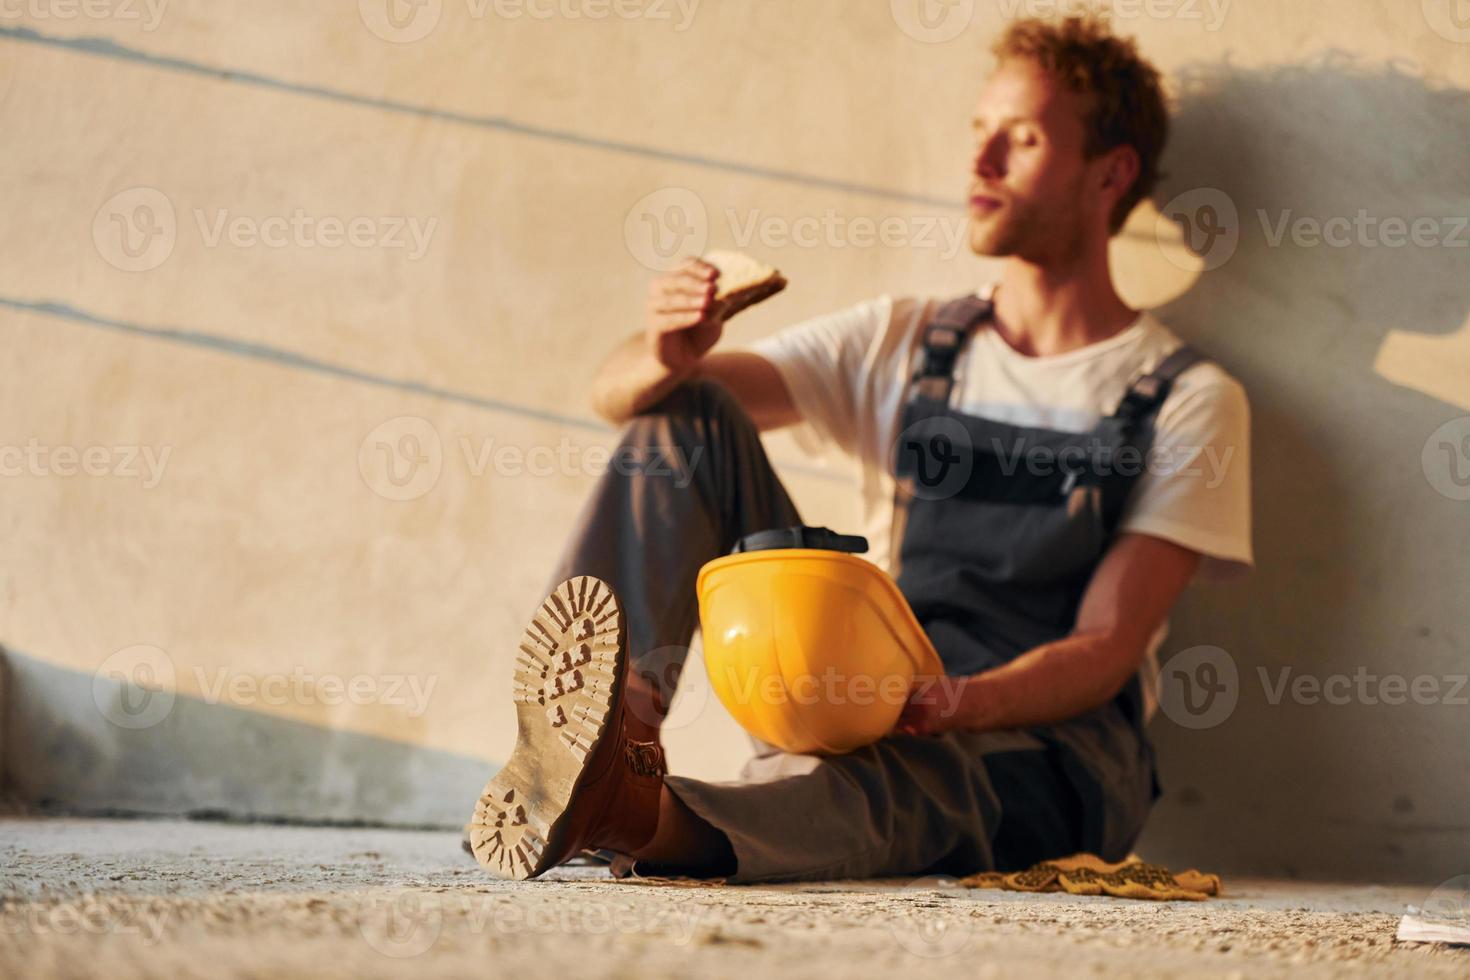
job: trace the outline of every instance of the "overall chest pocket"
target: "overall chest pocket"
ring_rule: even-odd
[[[1088,437],[1046,429],[1021,427],[972,416],[945,414],[910,419],[895,445],[894,470],[906,492],[909,512],[904,547],[905,562],[927,559],[966,566],[985,581],[1024,586],[1073,585],[1090,574],[1106,548],[1109,536],[1102,485],[1095,472],[1099,449]]]
[[[1103,518],[1100,492],[1097,487],[1078,486],[1059,504],[1000,505],[1011,512],[1007,521],[1010,533],[1005,535],[1011,557],[1011,580],[1019,584],[1040,585],[1071,583],[1089,576],[1101,559],[1107,545],[1108,535]]]

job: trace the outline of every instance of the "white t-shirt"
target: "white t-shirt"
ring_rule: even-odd
[[[895,488],[890,463],[922,330],[945,300],[883,297],[812,319],[750,345],[774,365],[784,379],[804,420],[794,434],[804,450],[817,454],[834,447],[860,461],[864,522],[872,561],[896,575],[899,542],[893,539]],[[1215,363],[1206,361],[1182,372],[1159,411],[1148,464],[1131,492],[1118,530],[1160,537],[1201,553],[1200,577],[1219,579],[1242,573],[1252,566],[1249,460],[1249,406],[1243,386]],[[1054,356],[1026,356],[1014,350],[993,330],[980,326],[957,363],[951,406],[961,412],[1014,424],[1083,433],[1114,412],[1132,381],[1153,369],[1183,341],[1146,311],[1134,323],[1107,340]]]
[[[890,459],[923,331],[944,300],[883,296],[837,312],[819,316],[750,345],[779,370],[803,418],[794,435],[804,450],[819,456],[834,447],[860,462],[865,536],[870,540],[869,559],[896,576],[900,541],[893,539],[895,488]],[[1202,554],[1198,578],[1219,580],[1245,573],[1253,566],[1250,497],[1249,406],[1243,386],[1214,362],[1203,362],[1181,373],[1156,416],[1154,445],[1148,463],[1131,492],[1118,530],[1163,538]],[[1146,311],[1134,323],[1109,339],[1061,354],[1035,357],[1018,353],[988,327],[980,326],[956,364],[951,406],[959,412],[1014,424],[1082,433],[1113,413],[1133,381],[1152,370],[1183,341]],[[1141,670],[1147,718],[1157,710],[1158,651],[1167,634],[1167,622],[1151,637]],[[993,285],[978,292],[988,298]]]

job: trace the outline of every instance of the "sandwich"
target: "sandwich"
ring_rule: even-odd
[[[778,270],[741,253],[716,250],[703,255],[701,260],[719,270],[714,301],[720,308],[722,318],[727,319],[749,307],[778,293],[786,287],[787,281]]]

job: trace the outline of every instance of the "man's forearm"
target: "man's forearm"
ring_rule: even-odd
[[[618,346],[606,360],[593,383],[592,400],[594,408],[605,420],[620,425],[666,396],[692,372],[693,368],[682,372],[674,372],[650,355],[642,334],[636,334]]]
[[[1001,667],[963,678],[939,678],[939,683],[917,686],[896,727],[911,734],[955,729],[998,730],[1057,723],[1086,713],[1110,701],[1137,670],[1151,640],[1200,564],[1200,553],[1148,534],[1123,533],[1109,548],[1085,591],[1072,635],[1037,647]]]
[[[1075,635],[1033,649],[1001,667],[964,678],[952,702],[962,728],[983,731],[1020,728],[1055,723],[1076,717],[1100,706],[1115,696],[1139,666],[1143,651],[1100,635]]]

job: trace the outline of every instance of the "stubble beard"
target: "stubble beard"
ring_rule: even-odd
[[[999,258],[1015,256],[1032,261],[1053,260],[1070,256],[1081,247],[1082,235],[1081,220],[1075,210],[1070,211],[1065,207],[1022,207],[1013,201],[999,214],[985,219],[970,215],[968,235],[970,249],[977,256]]]

